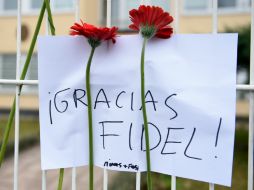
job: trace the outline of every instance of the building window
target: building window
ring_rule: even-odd
[[[32,10],[33,9],[40,9],[40,8],[42,5],[42,1],[40,0],[31,0],[31,6],[30,4]]]
[[[16,77],[16,54],[4,54],[0,55],[0,79],[15,79]],[[38,78],[38,67],[37,54],[33,54],[30,63],[26,77],[27,80],[37,80]],[[2,92],[14,92],[15,90],[15,85],[0,85],[0,88]],[[27,93],[36,91],[37,90],[37,86],[35,85],[28,85],[30,86],[25,85],[23,91]],[[23,54],[22,56],[21,54],[21,61],[20,74],[24,65],[26,57],[27,56]]]
[[[74,0],[52,0],[52,3],[54,10],[64,10],[73,9],[74,6],[73,1]]]
[[[238,0],[219,0],[218,3],[218,7],[221,8],[236,7],[237,3],[235,2]]]
[[[186,0],[184,4],[184,8],[187,10],[203,10],[207,9],[208,5],[208,1],[204,0]]]
[[[12,54],[5,54],[3,55],[2,56],[2,68],[1,66],[2,74],[2,78],[5,79],[15,79],[16,77],[16,55]]]
[[[133,1],[117,0],[113,0],[112,3],[112,25],[119,26],[120,31],[122,28],[123,30],[128,29],[128,25],[130,24],[129,17],[129,10],[133,9],[138,7],[139,3],[138,1]]]
[[[224,9],[239,10],[250,10],[251,2],[251,0],[218,0],[218,8],[222,10]]]
[[[74,7],[74,1],[72,0],[51,0],[50,2],[52,11],[54,12],[55,11],[59,12],[63,11],[64,12],[69,11],[73,11]],[[34,13],[38,13],[41,7],[44,0],[22,0],[22,13],[25,14]],[[0,0],[0,14],[2,15],[9,14],[16,14],[17,6],[17,0]]]
[[[17,1],[15,0],[3,0],[3,10],[11,11],[15,11],[17,8]]]
[[[129,17],[129,10],[138,8],[140,4],[140,1],[126,0],[112,0],[112,14],[111,12],[112,20],[112,25],[118,26],[120,30],[129,30],[128,27],[131,23]],[[169,1],[163,0],[150,0],[149,3],[151,5],[159,6],[163,8],[165,11],[169,11]],[[106,23],[105,22],[106,14],[106,0],[101,0],[101,4],[103,9],[102,18],[102,24]]]
[[[250,10],[251,2],[251,0],[218,0],[218,7],[219,11],[223,12],[224,11],[230,11],[230,13],[236,13],[240,11],[246,11]],[[210,13],[212,9],[212,1],[210,0],[184,0],[183,6],[184,10],[184,12],[189,13],[203,13],[205,12]]]
[[[14,54],[2,54],[4,55],[0,55],[0,78],[3,79],[15,79],[16,75],[16,55]],[[12,92],[12,94],[15,90],[15,85],[0,85],[1,91],[4,92]]]

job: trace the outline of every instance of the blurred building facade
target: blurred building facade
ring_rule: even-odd
[[[16,16],[17,4],[17,0],[0,0],[0,79],[15,79],[16,51],[16,36],[17,20]],[[179,0],[179,33],[210,33],[212,30],[212,0]],[[245,26],[250,23],[250,10],[251,0],[218,0],[218,28],[219,32],[223,32],[228,28],[237,28]],[[22,65],[24,63],[29,46],[32,38],[40,8],[42,4],[43,0],[22,0],[22,52]],[[57,35],[68,35],[70,26],[74,23],[75,17],[75,4],[76,0],[51,0],[54,21]],[[106,22],[106,0],[79,0],[80,4],[80,18],[86,22],[103,26]],[[128,27],[130,22],[128,12],[130,9],[139,7],[140,1],[136,0],[112,0],[112,25],[118,26],[123,33],[129,32]],[[38,110],[38,105],[37,86],[26,86],[22,92],[21,103],[21,109]],[[8,109],[12,103],[15,90],[15,86],[4,85],[0,85],[0,109]],[[174,0],[147,0],[146,3],[163,7],[165,10],[170,11],[174,16]],[[37,79],[38,75],[37,54],[35,50],[26,79]],[[46,24],[43,22],[40,34],[45,36]]]

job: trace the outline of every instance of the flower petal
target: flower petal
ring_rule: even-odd
[[[118,29],[117,27],[108,28],[106,27],[98,28],[93,25],[85,23],[81,20],[81,25],[77,23],[74,23],[74,25],[70,27],[71,31],[70,30],[70,35],[81,35],[86,37],[86,38],[101,42],[102,41],[108,40],[112,40],[113,43],[115,43],[116,33]]]
[[[157,31],[156,35],[155,36],[159,38],[165,39],[170,38],[173,33],[173,28],[171,27],[165,27]]]
[[[129,13],[132,24],[128,26],[130,27],[129,28],[136,31],[139,31],[146,28],[143,27],[150,28],[154,28],[156,29],[155,36],[161,38],[169,38],[173,32],[171,27],[167,26],[173,21],[173,18],[169,13],[165,12],[162,8],[155,6],[148,6],[142,5],[137,9],[130,10]]]
[[[139,31],[139,27],[135,26],[137,25],[132,24],[128,26],[130,27],[129,28],[136,31]]]

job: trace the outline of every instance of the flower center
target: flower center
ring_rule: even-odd
[[[101,43],[101,41],[97,39],[92,38],[88,38],[88,43],[89,43],[91,47],[95,48],[99,46]]]
[[[141,33],[143,37],[148,39],[152,38],[155,34],[156,32],[156,28],[154,26],[150,25],[145,25],[141,27]]]

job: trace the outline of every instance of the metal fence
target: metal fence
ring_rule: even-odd
[[[19,80],[20,76],[21,49],[21,26],[22,16],[21,12],[22,0],[17,0],[17,46],[16,73],[16,80],[0,79],[0,84],[8,85],[12,85],[16,86],[16,101],[15,124],[15,134],[14,157],[14,174],[13,178],[14,182],[14,190],[18,190],[19,151],[19,135],[20,99],[20,95],[19,91],[20,85],[38,85],[38,80]],[[253,190],[253,156],[254,152],[253,145],[254,108],[254,0],[252,0],[251,3],[251,50],[250,54],[251,58],[250,67],[250,84],[246,85],[236,85],[236,89],[239,91],[243,91],[249,94],[249,126],[248,159],[248,190]],[[217,28],[218,22],[218,0],[210,0],[212,4],[213,34],[216,34],[218,30]],[[171,10],[174,14],[175,21],[174,22],[174,29],[177,34],[178,32],[180,19],[179,14],[180,13],[179,2],[181,0],[174,0],[174,5],[173,10]],[[106,22],[108,27],[112,26],[111,25],[111,0],[107,0],[107,17]],[[79,0],[73,0],[75,5],[75,11],[74,13],[76,22],[79,20]],[[108,173],[106,169],[104,169],[103,184],[103,189],[107,190],[108,186]],[[72,168],[72,190],[76,190],[76,168]],[[47,171],[42,171],[42,190],[46,190],[46,179]],[[175,176],[171,176],[171,190],[177,190],[176,183],[177,178]],[[136,175],[136,190],[140,189],[141,176],[139,172]],[[214,190],[214,184],[209,184],[209,190]],[[149,3],[144,0],[140,0],[140,4]],[[46,34],[48,34],[48,27],[48,22],[46,22]]]

